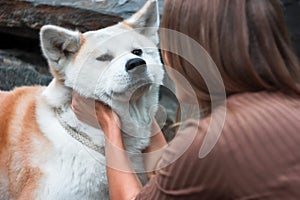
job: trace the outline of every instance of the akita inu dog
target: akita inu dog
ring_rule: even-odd
[[[128,19],[116,25],[96,31],[91,31],[81,34],[80,32],[68,30],[60,27],[49,25],[42,27],[40,34],[42,51],[47,60],[54,78],[48,87],[22,87],[10,92],[0,92],[0,200],[56,200],[109,199],[106,175],[104,144],[104,136],[101,131],[77,120],[70,106],[72,91],[76,91],[83,96],[104,102],[113,108],[120,117],[124,138],[124,142],[128,151],[138,153],[148,146],[151,126],[149,112],[151,106],[158,103],[159,86],[162,82],[164,73],[157,48],[158,38],[158,23],[159,17],[157,4],[156,0],[149,0],[141,10]]]

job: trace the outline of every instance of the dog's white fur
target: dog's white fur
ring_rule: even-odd
[[[73,89],[83,96],[104,102],[112,107],[120,117],[124,136],[124,143],[129,152],[140,153],[149,143],[150,132],[151,126],[149,112],[155,112],[153,105],[158,104],[158,91],[164,74],[156,45],[158,41],[158,10],[156,0],[149,0],[143,8],[130,18],[116,25],[96,31],[82,33],[50,25],[42,27],[40,35],[43,53],[47,59],[54,78],[48,87],[22,88],[8,93],[0,92],[0,109],[8,109],[0,117],[0,146],[0,158],[0,200],[29,199],[53,200],[78,199],[109,199],[105,165],[105,157],[101,154],[86,147],[71,137],[60,124],[55,113],[55,108],[63,108],[62,119],[70,126],[78,128],[88,134],[97,145],[104,146],[104,136],[102,132],[78,120],[70,108],[71,93]],[[127,61],[134,58],[142,58],[147,64],[145,71],[138,69],[128,72],[124,69]],[[137,171],[142,170],[140,157],[134,156],[133,162],[137,162]],[[96,59],[106,54],[113,59],[102,62]],[[139,56],[130,53],[135,49],[143,49],[143,54]],[[19,98],[13,102],[12,98]],[[30,119],[28,112],[32,114]]]

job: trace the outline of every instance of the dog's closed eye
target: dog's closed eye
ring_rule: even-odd
[[[105,62],[113,60],[113,56],[111,54],[105,53],[107,54],[104,54],[96,58],[96,60],[103,62]]]
[[[138,56],[142,56],[143,52],[142,49],[135,49],[131,51],[131,53]]]

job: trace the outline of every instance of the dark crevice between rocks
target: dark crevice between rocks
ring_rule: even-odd
[[[5,33],[0,32],[0,90],[4,90],[6,91],[11,90],[16,87],[25,85],[29,86],[34,85],[47,85],[51,81],[52,77],[49,72],[47,64],[45,59],[43,58],[38,40],[30,38],[17,36],[17,35]]]
[[[34,65],[39,66],[37,70],[42,74],[47,73],[48,69],[46,60],[42,57],[39,40],[17,36],[15,35],[4,33],[0,33],[0,39],[1,49],[21,60],[27,63]]]

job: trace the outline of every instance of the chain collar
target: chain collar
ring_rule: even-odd
[[[101,153],[99,154],[105,155],[105,150],[103,146],[100,146],[94,143],[90,137],[85,133],[79,130],[76,130],[76,128],[70,126],[62,119],[62,115],[63,111],[62,108],[56,108],[55,112],[58,120],[61,125],[69,135],[82,144],[91,149],[95,151]]]

